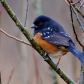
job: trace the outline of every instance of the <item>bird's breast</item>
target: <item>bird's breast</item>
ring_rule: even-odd
[[[37,33],[34,37],[34,39],[39,46],[51,56],[59,58],[60,57],[64,55],[69,51],[67,50],[63,47],[61,46],[59,47],[55,45],[45,41],[45,40],[42,39],[40,33]]]

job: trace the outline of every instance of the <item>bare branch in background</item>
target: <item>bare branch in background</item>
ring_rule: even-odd
[[[79,7],[78,9],[80,9],[84,4],[84,0]]]
[[[80,24],[82,24],[80,21],[78,16],[73,6],[71,4],[70,6],[71,18],[73,30],[76,37],[76,39],[82,47],[83,49],[83,54],[84,52],[84,46],[83,48],[84,44],[83,46],[84,42],[84,36],[83,37],[83,44],[80,42],[77,36],[77,35],[73,21],[72,9],[75,14],[77,19],[77,20],[79,24],[79,26],[84,27]],[[84,84],[84,64],[81,64],[81,69],[80,73],[79,84]],[[84,35],[84,33],[82,34]],[[73,0],[71,0],[71,1],[72,1]],[[83,29],[82,28],[82,30],[83,30]]]
[[[69,4],[70,0],[63,0],[65,1],[67,5],[71,6],[69,5],[75,5],[81,1],[81,0],[76,1],[78,2],[71,3]]]
[[[84,28],[77,14],[78,10],[77,13],[72,5],[68,5],[70,6],[71,18],[73,30],[75,35],[76,39],[81,46],[84,47],[84,46],[80,41],[77,34],[76,29],[73,22],[74,20],[73,21],[72,9],[75,14],[77,18],[77,20],[83,31],[84,31]],[[70,2],[69,0],[65,1],[67,0],[63,0],[67,3],[70,4]],[[72,0],[70,1],[72,2],[74,2]],[[75,5],[74,4],[74,6],[75,6]]]
[[[78,13],[84,18],[84,14],[80,11],[76,5],[73,5],[73,6]],[[70,6],[70,1],[68,0],[64,0],[67,5]],[[73,3],[73,0],[71,0],[71,3]]]
[[[79,76],[78,76],[75,82],[77,83],[79,79]]]
[[[0,31],[5,34],[5,35],[18,41],[27,45],[31,46],[32,45],[22,40],[10,35],[0,28]]]
[[[76,16],[77,20],[83,31],[84,33],[84,28],[79,18],[77,13],[72,5],[71,6],[71,7]]]
[[[70,7],[71,17],[71,21],[73,29],[77,42],[83,47],[84,47],[84,46],[80,41],[77,34],[76,29],[73,22],[74,22],[72,12],[71,5]]]
[[[13,75],[14,71],[15,68],[13,68],[9,77],[8,80],[7,84],[9,84]]]
[[[82,0],[78,0],[78,1],[74,3],[70,3],[71,5],[75,5],[81,1]]]
[[[27,1],[27,6],[25,18],[24,25],[25,29],[26,27],[26,22],[27,18],[28,8],[28,0]]]

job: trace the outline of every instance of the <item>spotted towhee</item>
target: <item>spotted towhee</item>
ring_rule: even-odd
[[[81,62],[82,63],[84,64],[84,54],[80,52],[80,51],[75,48],[75,44],[71,37],[69,36],[60,24],[49,17],[48,17],[44,15],[41,15],[37,17],[36,18],[33,23],[34,24],[30,27],[33,28],[34,28],[34,39],[39,46],[49,54],[49,56],[53,57],[60,58],[64,55],[68,53],[69,51],[77,57]]]

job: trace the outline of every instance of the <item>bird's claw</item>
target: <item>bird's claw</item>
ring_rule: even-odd
[[[49,54],[45,52],[44,56],[43,57],[45,61],[48,60],[49,60],[49,58],[45,56]]]
[[[45,53],[43,57],[44,59],[48,53],[45,52]]]
[[[60,69],[58,65],[58,63],[57,63],[55,65],[57,68],[58,71]]]
[[[58,70],[60,68],[58,66],[61,58],[59,58],[58,62],[55,64]]]

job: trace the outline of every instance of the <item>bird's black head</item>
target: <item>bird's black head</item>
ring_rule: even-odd
[[[48,27],[50,24],[49,23],[52,19],[44,15],[39,15],[41,16],[36,17],[34,21],[32,26],[30,27],[33,28],[34,28],[34,35],[43,29]]]

